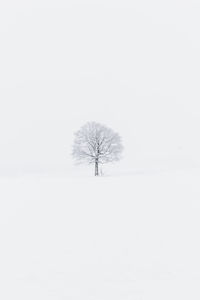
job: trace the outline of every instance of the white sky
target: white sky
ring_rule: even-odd
[[[1,0],[0,10],[0,169],[64,168],[71,164],[70,152],[73,139],[73,132],[86,122],[92,120],[104,123],[120,133],[126,149],[124,161],[132,167],[138,161],[155,158],[164,159],[168,157],[182,158],[187,157],[195,162],[199,161],[200,144],[199,140],[200,118],[200,2],[196,0],[141,1],[111,0],[70,1],[52,0],[17,1]]]

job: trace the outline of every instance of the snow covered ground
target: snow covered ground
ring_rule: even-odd
[[[92,178],[94,177],[49,177],[35,176],[0,179],[0,234],[1,238],[0,257],[0,299],[7,300],[62,300],[66,299],[83,300],[130,300],[155,300],[200,299],[200,245],[199,241],[200,215],[200,189],[199,184],[200,170],[188,170],[147,173],[123,176]]]

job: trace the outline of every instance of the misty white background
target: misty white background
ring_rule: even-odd
[[[196,0],[151,1],[143,0],[100,0],[87,1],[37,0],[15,1],[1,0],[0,5],[0,283],[0,299],[5,300],[159,300],[200,300],[200,243],[199,238],[200,218],[200,190],[199,186],[200,168],[200,143],[199,139],[200,119],[200,2]],[[95,178],[93,167],[75,167],[71,157],[73,133],[88,121],[101,122],[121,134],[125,150],[122,161],[103,169],[105,177]]]
[[[107,0],[95,1],[43,1],[8,1],[2,0],[0,6],[0,166],[2,174],[38,171],[47,172],[68,170],[73,165],[70,154],[73,141],[73,132],[87,121],[95,121],[103,123],[119,132],[123,139],[125,150],[122,165],[130,169],[147,166],[156,167],[197,167],[200,161],[199,155],[200,147],[199,137],[200,119],[199,89],[200,75],[200,40],[199,36],[200,20],[200,3],[196,0],[179,1],[175,0],[163,1],[113,1]]]

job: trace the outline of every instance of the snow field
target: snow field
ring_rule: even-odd
[[[1,245],[0,250],[0,279],[1,283],[0,298],[6,300],[16,299],[23,300],[61,300],[65,299],[126,300],[155,300],[200,299],[199,287],[200,281],[200,245],[199,241],[200,213],[200,205],[199,172],[176,172],[134,175],[121,177],[83,178],[46,178],[42,177],[18,178],[0,178],[0,224]]]

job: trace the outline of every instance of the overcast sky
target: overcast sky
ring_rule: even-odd
[[[71,165],[71,147],[73,140],[73,132],[88,121],[102,122],[120,133],[125,146],[124,161],[134,167],[136,162],[155,158],[164,159],[177,159],[185,157],[195,163],[199,162],[200,144],[199,139],[200,121],[200,0],[170,0],[166,1],[150,0],[92,0],[88,1],[56,0],[39,0],[19,1],[1,0],[0,9],[0,154],[0,169],[52,168],[66,168]]]

